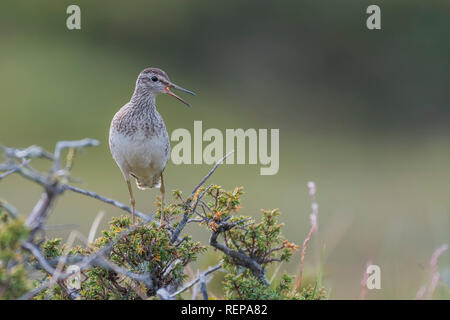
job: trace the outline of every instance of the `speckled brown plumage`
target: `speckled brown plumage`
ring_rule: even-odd
[[[157,111],[154,104],[143,102],[137,103],[130,101],[116,113],[113,119],[112,124],[117,131],[125,135],[131,136],[140,130],[144,133],[146,137],[157,136],[161,135],[162,131],[166,130],[164,122],[162,118]]]

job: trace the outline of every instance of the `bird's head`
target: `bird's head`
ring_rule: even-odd
[[[180,97],[171,91],[171,89],[177,89],[195,96],[195,93],[179,86],[175,84],[170,81],[168,76],[163,70],[156,68],[147,68],[142,71],[139,75],[136,84],[136,88],[155,95],[160,94],[167,94],[172,96],[182,102],[189,107],[190,107],[189,103],[188,103]]]

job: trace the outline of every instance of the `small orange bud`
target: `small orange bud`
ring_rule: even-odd
[[[299,248],[299,246],[293,243],[291,243],[287,240],[284,240],[283,242],[283,246],[286,248],[290,249],[294,251],[297,251]]]
[[[217,231],[218,225],[219,224],[217,224],[212,221],[209,223],[210,228],[215,231]]]

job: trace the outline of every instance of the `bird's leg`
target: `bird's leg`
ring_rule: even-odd
[[[130,202],[132,209],[132,223],[134,226],[135,222],[135,201],[132,190],[131,184],[128,176],[126,179],[126,180],[130,197]]]
[[[165,191],[165,187],[164,182],[163,175],[161,172],[161,182],[160,186],[161,198],[161,215],[160,222],[162,226],[165,221],[164,205]]]

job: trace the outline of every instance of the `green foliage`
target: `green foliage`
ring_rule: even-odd
[[[121,216],[110,221],[110,230],[103,231],[103,235],[95,241],[93,245],[88,248],[77,247],[70,250],[69,255],[78,255],[87,256],[105,248],[109,243],[114,243],[106,258],[116,265],[136,274],[150,273],[155,288],[146,288],[144,284],[138,282],[128,277],[102,267],[92,267],[84,272],[85,279],[81,282],[80,299],[139,299],[154,295],[157,288],[180,285],[185,278],[184,267],[189,263],[196,260],[199,254],[205,251],[205,247],[187,237],[183,242],[178,245],[170,243],[171,233],[165,228],[158,227],[154,224],[140,226],[125,236],[119,235],[125,230],[132,226],[130,216]],[[62,250],[58,249],[59,239],[47,241],[44,245],[45,252],[48,258],[62,255]],[[58,292],[51,292],[52,296],[59,297]]]
[[[196,259],[199,254],[205,251],[205,247],[187,237],[179,246],[170,243],[171,233],[165,228],[157,227],[154,223],[149,226],[142,226],[122,239],[113,247],[109,259],[118,265],[136,273],[150,272],[156,288],[180,284],[185,276],[183,272],[185,266]],[[87,285],[82,287],[82,294],[89,298],[137,298],[136,292],[129,296],[123,292],[132,292],[136,290],[137,284],[129,279],[119,281],[111,276],[111,272],[100,268],[93,268],[88,275],[90,282],[103,285]],[[115,236],[130,226],[131,221],[128,216],[123,216],[111,221],[110,230],[104,232],[102,237],[95,242],[94,248],[100,249],[115,238]],[[147,295],[154,295],[155,291],[148,291]]]
[[[43,252],[45,256],[47,259],[54,258],[55,258],[62,255],[64,250],[64,247],[60,248],[59,247],[61,243],[61,239],[57,238],[59,239],[55,239],[47,240],[43,245]]]
[[[288,261],[292,255],[293,251],[297,250],[298,246],[285,240],[281,233],[282,224],[278,224],[276,219],[280,213],[278,209],[276,209],[269,211],[262,211],[263,217],[262,221],[256,224],[252,219],[250,225],[246,228],[233,228],[225,234],[227,243],[230,247],[239,250],[243,250],[248,253],[251,258],[256,260],[260,264],[265,265],[277,261],[277,262]]]
[[[185,267],[206,251],[206,247],[192,240],[190,236],[184,236],[181,241],[171,241],[174,231],[184,218],[190,218],[195,215],[209,232],[220,235],[226,249],[239,254],[257,264],[261,271],[261,277],[256,277],[253,269],[232,255],[223,252],[223,269],[226,273],[223,282],[224,299],[250,299],[254,300],[269,299],[322,299],[327,297],[324,288],[306,287],[299,291],[294,288],[293,277],[283,274],[278,281],[269,285],[265,277],[265,270],[267,266],[289,260],[298,247],[283,237],[281,230],[284,224],[277,222],[280,214],[278,209],[263,211],[259,222],[250,217],[235,215],[241,208],[240,203],[243,188],[239,187],[229,192],[216,185],[206,188],[201,188],[191,197],[183,199],[181,191],[174,191],[174,198],[180,200],[165,207],[166,218],[171,221],[172,227],[158,226],[154,223],[133,225],[129,216],[121,216],[113,219],[109,226],[95,242],[85,248],[80,246],[69,248],[58,239],[47,240],[39,246],[45,258],[56,267],[58,261],[67,259],[63,272],[67,270],[68,265],[82,261],[87,257],[92,257],[101,252],[99,260],[81,271],[80,287],[75,289],[69,285],[69,279],[59,280],[53,285],[37,294],[33,299],[88,299],[92,300],[117,299],[146,299],[154,297],[158,288],[179,288],[186,279]],[[1,217],[0,234],[0,297],[4,299],[18,298],[31,288],[24,265],[39,265],[37,260],[31,255],[27,253],[23,255],[20,244],[27,236],[28,232],[21,220],[11,220],[5,214]],[[40,279],[51,279],[52,275],[41,269],[43,273]],[[144,281],[138,276],[148,276],[149,282]],[[41,285],[36,279],[35,286]],[[13,267],[5,268],[13,262]]]
[[[298,246],[288,241],[282,236],[281,231],[283,224],[279,224],[276,219],[280,214],[278,208],[270,211],[262,211],[263,217],[261,222],[255,223],[252,219],[250,225],[245,228],[235,228],[225,233],[225,240],[230,247],[241,252],[246,252],[251,258],[255,260],[263,266],[274,263],[280,263],[284,261],[289,261],[294,251],[298,250]],[[224,282],[225,299],[232,299],[256,300],[271,299],[281,300],[292,299],[301,300],[312,299],[320,299],[325,297],[323,287],[316,294],[311,294],[310,291],[304,289],[299,295],[293,288],[294,283],[291,277],[285,274],[282,275],[279,283],[273,286],[267,286],[262,283],[247,269],[237,266],[230,257],[224,255],[224,267],[227,271]]]
[[[243,191],[243,187],[238,187],[231,191],[226,191],[216,184],[207,189],[206,203],[210,209],[205,215],[209,220],[208,227],[215,232],[222,222],[243,222],[224,232],[223,236],[226,246],[237,252],[244,253],[251,259],[255,261],[264,268],[270,264],[289,261],[294,251],[298,249],[297,245],[289,242],[282,234],[281,229],[285,225],[277,221],[280,214],[279,209],[267,210],[262,210],[262,220],[257,223],[253,218],[242,216],[236,217],[232,215],[241,209],[240,200]],[[250,299],[254,300],[269,299],[320,299],[325,297],[323,287],[313,293],[305,288],[299,294],[293,287],[292,277],[285,274],[281,276],[279,283],[273,286],[267,286],[254,276],[250,270],[241,266],[232,258],[228,255],[223,255],[224,262],[223,267],[227,273],[223,282],[225,299]],[[198,196],[204,192],[205,188],[200,188],[193,199],[194,203]]]
[[[322,300],[327,299],[327,293],[324,287],[318,287],[317,284],[315,286],[309,285],[303,288],[302,288],[301,292],[298,296],[299,296],[300,300]]]
[[[327,294],[325,289],[308,286],[302,289],[300,293],[293,291],[294,280],[291,276],[284,274],[281,277],[278,284],[268,287],[262,284],[247,270],[240,270],[233,266],[227,265],[226,268],[229,271],[225,277],[224,283],[225,299],[233,300],[237,299],[242,300],[321,300],[327,298]]]
[[[19,297],[31,288],[31,284],[24,266],[22,262],[23,258],[20,249],[21,240],[27,239],[28,231],[21,219],[12,220],[6,213],[0,213],[0,299],[14,299]]]
[[[257,223],[253,220],[249,220],[249,227],[241,228],[234,228],[224,233],[224,237],[226,244],[231,248],[239,252],[243,252],[263,266],[277,262],[289,261],[293,251],[298,249],[298,246],[290,243],[284,239],[281,233],[282,224],[278,224],[276,218],[281,213],[275,209],[270,211],[262,211],[263,216],[261,222]],[[268,299],[290,299],[289,293],[292,285],[292,280],[288,275],[283,275],[278,285],[273,288],[262,283],[248,270],[236,265],[230,257],[224,256],[224,267],[227,272],[224,282],[225,299],[249,299],[253,300]]]

